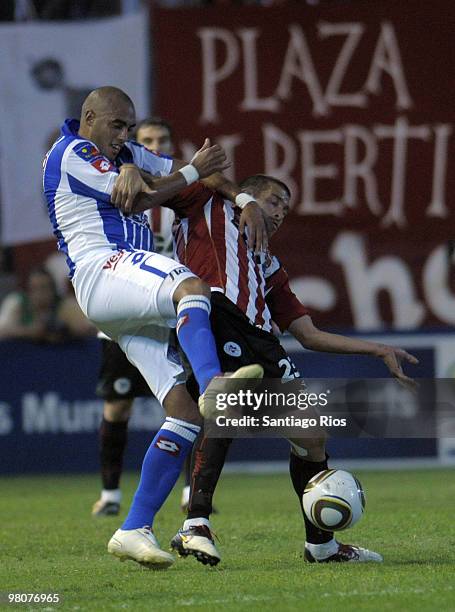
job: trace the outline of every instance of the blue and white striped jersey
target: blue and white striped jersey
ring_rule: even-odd
[[[58,243],[58,248],[66,254],[71,277],[74,275],[78,262],[88,255],[101,250],[130,250],[134,249],[153,250],[153,236],[149,226],[148,219],[144,213],[125,215],[111,204],[110,195],[122,163],[132,163],[155,176],[163,176],[171,173],[172,163],[171,158],[154,154],[135,142],[127,142],[120,152],[114,164],[100,153],[96,146],[91,142],[83,139],[78,135],[79,121],[68,119],[62,127],[62,134],[47,154],[44,164],[43,185],[48,207],[48,212]]]

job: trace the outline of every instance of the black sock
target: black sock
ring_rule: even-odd
[[[108,490],[118,489],[122,471],[124,450],[126,449],[128,421],[114,422],[105,421],[104,416],[101,423],[99,434],[101,471],[103,489]]]
[[[187,517],[188,519],[201,517],[209,519],[212,509],[212,499],[219,478],[224,465],[227,453],[232,439],[224,439],[208,438],[201,436],[196,442],[193,448],[192,459],[192,476],[191,491]]]
[[[334,533],[321,530],[312,524],[306,516],[304,512],[302,498],[304,490],[309,480],[319,472],[328,469],[327,462],[327,456],[324,461],[318,462],[309,461],[290,452],[290,462],[289,466],[291,479],[295,490],[298,497],[305,525],[306,535],[306,542],[314,544],[322,544],[330,541],[333,537]]]

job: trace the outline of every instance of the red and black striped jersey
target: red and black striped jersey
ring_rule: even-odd
[[[165,204],[177,213],[177,221],[174,228],[175,254],[177,259],[210,285],[213,291],[221,291],[245,314],[252,324],[270,332],[272,328],[271,319],[283,330],[294,320],[307,312],[290,289],[287,275],[277,258],[268,253],[256,255],[247,247],[246,236],[241,235],[238,230],[241,210],[230,202],[199,183],[195,183]]]

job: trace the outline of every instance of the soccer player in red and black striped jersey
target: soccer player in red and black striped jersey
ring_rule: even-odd
[[[177,258],[210,285],[212,292],[211,322],[222,367],[228,371],[253,362],[261,363],[267,378],[295,378],[300,374],[272,332],[272,321],[283,331],[287,330],[306,348],[327,352],[367,354],[381,358],[395,377],[406,386],[414,382],[403,373],[400,363],[402,359],[416,364],[416,359],[401,349],[320,331],[315,327],[306,309],[290,289],[287,275],[277,258],[268,253],[255,254],[248,248],[244,228],[239,226],[239,212],[227,201],[198,182],[165,204],[175,211],[179,218],[174,234]],[[211,535],[209,518],[212,510],[212,497],[222,469],[231,440],[201,437],[193,452],[195,466],[187,520],[170,545],[183,556],[193,555],[204,564],[216,565],[221,558]],[[319,530],[306,518],[302,508],[306,532],[305,559],[311,562],[382,561],[381,555],[363,548],[337,543],[333,533]],[[289,210],[290,191],[285,184],[269,176],[256,175],[243,182],[240,187],[258,200],[264,212],[269,237],[278,230]],[[328,467],[324,440],[291,440],[290,473],[292,482],[301,505],[304,488],[312,477]]]

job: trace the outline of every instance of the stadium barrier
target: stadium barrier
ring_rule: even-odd
[[[92,339],[56,346],[10,341],[0,343],[3,367],[0,376],[0,474],[91,472],[98,470],[98,428],[102,412],[102,401],[94,395],[100,358],[100,346],[97,340]],[[381,467],[394,460],[411,465],[455,463],[455,438],[439,439],[376,439],[339,439],[329,441],[330,456],[354,464],[367,461]],[[399,345],[414,353],[420,362],[411,373],[420,378],[455,377],[455,332],[437,333],[374,335],[376,340]],[[363,357],[321,354],[303,351],[296,342],[284,338],[284,344],[298,367],[309,378],[346,378],[379,378],[385,376],[384,366],[377,360]],[[284,440],[254,439],[246,442],[236,440],[230,451],[230,469],[249,468],[264,470],[283,469],[287,456],[287,444]],[[125,460],[125,469],[138,469],[148,444],[163,419],[162,409],[154,399],[138,398],[130,425],[129,442]]]

